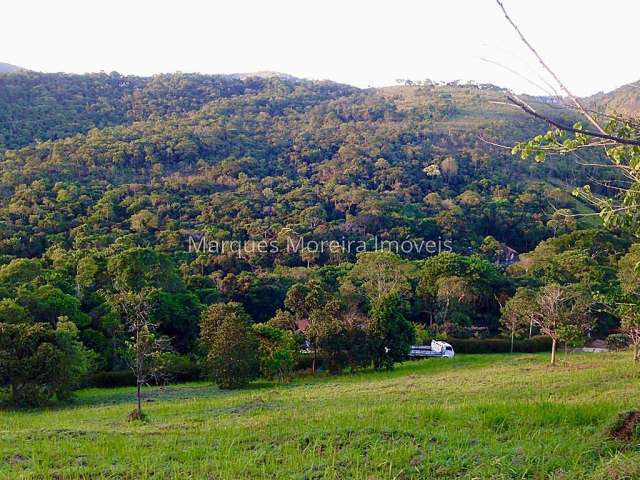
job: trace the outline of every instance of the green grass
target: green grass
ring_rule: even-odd
[[[241,391],[221,391],[204,382],[148,391],[149,401],[144,403],[149,421],[129,423],[125,419],[133,407],[133,389],[93,389],[80,391],[74,404],[49,410],[27,411],[0,411],[0,478],[228,479],[245,478],[338,479],[391,479],[414,478],[436,479],[601,478],[640,478],[640,445],[623,445],[608,439],[607,430],[619,412],[640,406],[640,382],[634,374],[629,354],[575,354],[561,358],[559,366],[548,368],[546,355],[460,355],[453,359],[432,359],[401,364],[393,372],[367,373],[337,377],[302,378],[287,386],[260,384]]]

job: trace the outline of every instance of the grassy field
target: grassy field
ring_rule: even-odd
[[[147,391],[148,422],[127,423],[126,416],[133,407],[133,389],[85,390],[79,393],[74,404],[47,411],[0,411],[0,478],[234,479],[239,478],[343,479],[461,478],[475,479],[555,478],[560,479],[640,479],[640,444],[628,445],[608,439],[607,430],[619,412],[640,406],[640,377],[634,377],[629,354],[575,354],[561,358],[559,366],[548,368],[546,355],[460,355],[453,359],[432,359],[399,365],[394,371],[332,377],[302,378],[287,386],[259,384],[243,391],[221,391],[204,382]]]

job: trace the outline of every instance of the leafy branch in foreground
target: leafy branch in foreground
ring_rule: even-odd
[[[598,209],[605,226],[624,230],[640,237],[640,146],[619,143],[619,140],[605,140],[580,132],[582,128],[580,124],[576,124],[572,131],[574,135],[569,135],[567,131],[557,128],[515,145],[512,150],[513,154],[519,155],[524,159],[534,157],[536,161],[543,162],[547,155],[556,154],[560,155],[573,154],[578,155],[578,151],[590,150],[600,159],[604,155],[605,160],[598,160],[587,165],[600,169],[606,169],[616,172],[616,178],[606,183],[605,190],[611,195],[603,196],[593,193],[590,184],[574,189],[574,195],[588,202]],[[611,137],[633,139],[640,137],[640,131],[629,123],[611,120],[606,126],[606,131],[612,133]]]
[[[537,111],[529,104],[514,94],[507,95],[507,101],[532,117],[546,122],[554,128],[527,141],[516,144],[512,149],[512,153],[526,159],[532,156],[539,162],[543,162],[547,155],[554,154],[564,155],[571,153],[579,157],[578,152],[595,151],[596,158],[600,158],[604,153],[606,164],[598,160],[588,166],[615,170],[618,178],[611,183],[602,184],[614,195],[600,196],[593,193],[588,184],[573,191],[575,195],[592,204],[599,210],[605,226],[623,229],[640,237],[640,129],[633,120],[587,110],[576,96],[572,94],[556,73],[552,70],[528,40],[508,13],[502,1],[496,0],[500,9],[521,40],[537,59],[542,67],[554,80],[567,98],[558,98],[562,103],[566,100],[573,104],[572,108],[584,116],[595,129],[587,130],[579,123],[569,125]],[[599,118],[610,119],[605,126],[601,125]]]

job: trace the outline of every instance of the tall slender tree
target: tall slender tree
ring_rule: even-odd
[[[108,295],[107,299],[111,306],[122,318],[129,336],[125,343],[123,354],[124,359],[136,377],[136,410],[129,416],[130,420],[144,419],[141,405],[142,387],[153,380],[158,380],[162,373],[162,353],[168,350],[168,338],[157,335],[156,326],[151,320],[153,310],[147,291],[143,290],[139,292],[121,291]]]

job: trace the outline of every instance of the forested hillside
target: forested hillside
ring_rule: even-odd
[[[535,288],[553,282],[606,296],[620,291],[615,267],[630,245],[628,240],[601,231],[580,229],[599,226],[598,218],[566,216],[570,212],[594,213],[570,195],[572,187],[589,183],[592,170],[563,155],[538,163],[513,157],[508,146],[544,131],[546,126],[503,104],[504,91],[490,85],[412,85],[363,90],[330,82],[315,82],[280,76],[245,77],[178,74],[147,78],[100,74],[86,76],[26,72],[0,75],[0,271],[0,322],[45,325],[42,335],[68,335],[68,323],[75,325],[83,347],[93,351],[96,369],[123,369],[119,352],[127,336],[121,314],[111,300],[114,291],[144,292],[153,306],[153,319],[176,352],[199,357],[200,314],[209,307],[207,318],[269,323],[277,329],[296,330],[302,321],[323,326],[313,344],[333,369],[373,362],[378,368],[402,357],[415,332],[410,320],[435,335],[497,334],[501,306],[520,287]],[[358,256],[355,250],[288,249],[290,240],[360,242],[372,251],[380,242],[434,242],[436,251],[416,250]],[[264,240],[276,248],[208,253],[189,251],[189,239],[254,244]],[[596,314],[596,330],[606,333],[618,320],[604,309]],[[506,273],[505,264],[514,261],[513,252],[534,251]],[[399,346],[384,353],[385,342]],[[607,193],[599,182],[592,191]]]
[[[259,92],[266,88],[266,82],[257,76],[243,80],[225,76],[209,76],[193,74],[163,75],[148,77],[122,76],[117,73],[80,75],[22,72],[0,76],[0,147],[17,148],[33,142],[60,138],[86,132],[90,129],[129,123],[139,120],[153,119],[174,114],[179,115],[196,110],[215,99]],[[354,91],[345,87],[344,91]]]
[[[300,233],[320,237],[342,234],[365,238],[375,233],[391,238],[439,236],[455,239],[459,251],[473,247],[489,234],[521,251],[530,249],[554,231],[548,224],[553,208],[573,207],[574,201],[562,190],[585,181],[588,173],[561,159],[542,166],[515,160],[510,153],[487,145],[482,138],[510,144],[537,131],[535,125],[518,113],[490,103],[501,92],[470,87],[401,87],[372,91],[361,91],[337,84],[275,79],[235,79],[186,75],[163,76],[144,79],[107,75],[85,76],[28,74],[3,75],[5,101],[0,107],[5,116],[0,122],[9,144],[28,143],[40,138],[70,135],[63,139],[35,143],[3,153],[2,212],[6,227],[0,239],[5,255],[40,256],[50,245],[93,247],[106,246],[125,235],[131,244],[157,244],[175,250],[186,231],[212,229],[222,238],[262,237],[267,229],[294,228]],[[111,124],[116,126],[101,129],[91,128]]]

